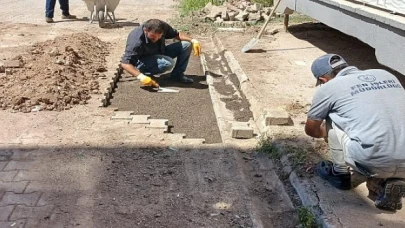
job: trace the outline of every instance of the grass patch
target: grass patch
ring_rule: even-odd
[[[256,149],[259,153],[263,153],[267,154],[273,159],[280,159],[282,154],[281,153],[279,149],[274,145],[268,137],[262,137],[259,142],[256,148]]]
[[[298,210],[298,216],[301,224],[303,228],[316,228],[320,227],[318,223],[317,224],[316,219],[312,212],[307,208],[305,207],[299,207]]]
[[[293,146],[286,146],[285,148],[286,154],[290,154],[289,160],[291,161],[293,168],[296,168],[297,166],[305,164],[305,163],[307,159],[307,152],[305,149],[305,148]]]
[[[200,9],[204,7],[210,2],[214,5],[222,5],[225,0],[182,0],[179,5],[181,15],[186,16],[184,15],[188,15],[192,12]]]
[[[268,7],[273,6],[273,0],[253,0],[253,2],[258,3],[265,7]]]

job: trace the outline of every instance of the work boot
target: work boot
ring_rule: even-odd
[[[53,23],[54,22],[52,18],[46,17],[46,22],[49,23]]]
[[[76,19],[78,18],[74,15],[68,14],[70,15],[62,15],[62,19]]]
[[[189,84],[194,82],[195,81],[191,78],[187,77],[183,74],[179,75],[172,75],[171,78],[172,80],[177,81],[183,83]]]
[[[336,172],[333,167],[333,163],[330,161],[325,160],[318,163],[316,167],[316,173],[322,178],[326,180],[332,185],[337,188],[341,190],[349,190],[351,187],[351,175],[348,171],[344,173]]]
[[[402,199],[405,195],[405,183],[404,179],[387,179],[387,180],[384,184],[384,188],[381,192],[377,197],[375,201],[375,206],[380,209],[393,211],[402,209]]]
[[[369,196],[373,198],[370,198],[374,200],[384,191],[384,187],[386,180],[387,179],[384,179],[369,177],[371,178],[367,178],[366,185],[367,188],[369,192]]]

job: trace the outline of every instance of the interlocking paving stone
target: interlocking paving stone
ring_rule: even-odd
[[[133,116],[134,112],[132,111],[116,111],[118,112],[114,112],[113,116],[110,118],[113,120],[132,120],[133,118]]]
[[[35,171],[21,170],[19,171],[7,171],[10,172],[17,172],[19,173],[15,176],[14,181],[27,181],[38,180],[42,180],[46,178],[42,172]]]
[[[12,181],[16,175],[17,175],[18,171],[3,171],[1,172],[0,173],[0,181],[6,182],[8,181]]]
[[[30,207],[21,205],[17,205],[15,209],[10,218],[10,220],[16,220],[24,218],[38,218],[36,219],[44,218],[50,216],[53,210],[53,206],[51,205],[40,207]]]
[[[39,198],[40,194],[40,192],[35,192],[27,194],[18,194],[11,192],[6,192],[3,196],[2,200],[0,202],[0,206],[4,206],[18,204],[30,206],[35,206]]]
[[[148,124],[151,122],[147,119],[149,119],[150,115],[134,115],[132,121],[130,121],[130,124]]]
[[[150,128],[167,129],[168,127],[168,120],[166,119],[150,119],[150,124],[145,128]]]
[[[0,181],[0,191],[6,192],[23,193],[23,192],[26,187],[28,183],[28,181],[14,182],[4,182]]]
[[[0,161],[0,171],[2,171],[7,164],[7,162],[5,161]]]
[[[0,207],[0,221],[7,221],[15,206],[16,205],[10,205],[8,206]],[[0,226],[0,227],[4,227],[2,226]]]
[[[249,126],[249,123],[247,122],[233,122],[232,125],[232,138],[249,139],[253,137],[253,128]]]
[[[0,221],[0,226],[1,228],[5,227],[10,228],[29,228],[25,226],[26,222],[25,218],[20,220],[14,221],[5,221],[7,222]]]
[[[10,161],[4,169],[4,171],[15,170],[28,170],[33,168],[38,162],[34,162],[32,161],[28,162],[22,161]]]

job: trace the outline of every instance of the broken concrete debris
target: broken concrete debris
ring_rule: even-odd
[[[219,6],[214,5],[210,2],[198,13],[204,17],[205,21],[211,21],[216,23],[231,22],[244,22],[257,23],[257,22],[268,18],[272,8],[270,7],[263,7],[261,4],[248,1],[234,0],[235,1],[230,0],[223,3],[223,5]]]

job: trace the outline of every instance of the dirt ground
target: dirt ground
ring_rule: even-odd
[[[11,75],[3,76],[0,80],[1,85],[0,90],[1,95],[0,104],[3,110],[12,109],[16,111],[27,112],[45,110],[55,110],[60,111],[66,109],[70,109],[71,105],[86,104],[91,97],[91,94],[100,94],[98,77],[106,77],[103,72],[107,71],[105,67],[105,57],[107,54],[108,45],[97,38],[85,33],[77,33],[69,36],[59,37],[54,40],[34,44],[29,52],[12,58],[20,63],[21,67],[11,68]]]

